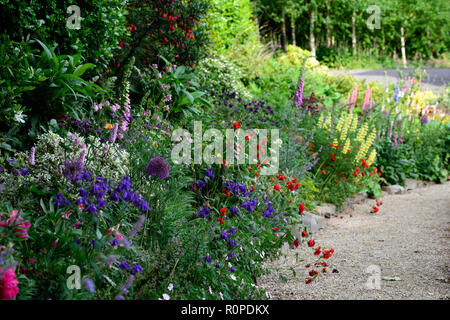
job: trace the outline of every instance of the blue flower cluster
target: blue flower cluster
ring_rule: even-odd
[[[131,186],[131,182],[129,177],[125,176],[122,180],[120,184],[112,191],[111,196],[111,200],[118,201],[122,200],[133,203],[133,205],[143,211],[147,211],[151,209],[148,204],[138,193],[134,192]]]
[[[205,206],[204,208],[203,206],[202,210],[201,208],[198,214],[199,217],[204,218],[208,215],[210,214],[210,210],[209,208]]]
[[[139,273],[143,271],[142,265],[141,267],[139,264],[133,264],[133,267],[130,267],[130,266],[126,260],[124,260],[117,266],[120,268],[124,270],[130,270],[130,273],[133,275],[137,275],[135,274]]]
[[[275,211],[272,207],[272,201],[271,199],[267,205],[267,207],[264,212],[263,217],[265,218],[269,218],[273,217],[273,213],[275,213]]]
[[[254,209],[258,203],[259,202],[255,199],[251,199],[247,202],[244,202],[240,204],[240,206],[246,209],[247,209],[248,213],[253,213],[254,211]]]
[[[205,178],[203,179],[196,180],[194,184],[190,184],[189,189],[190,187],[190,190],[194,191],[198,190],[201,194],[201,189],[205,188],[206,187],[208,183],[205,181],[207,181],[206,177],[207,178],[211,181],[215,180],[214,179],[214,176],[212,172],[213,172],[214,168],[210,168],[205,171]]]
[[[244,197],[250,196],[250,192],[247,189],[246,185],[241,185],[237,183],[236,183],[232,180],[228,180],[227,182],[226,180],[225,186],[228,190],[236,196],[239,197],[239,196]]]
[[[223,230],[220,235],[220,238],[226,241],[227,240],[229,241],[227,242],[230,247],[237,245],[236,241],[229,236],[233,234],[236,234],[237,230],[235,227],[231,226],[228,230]]]
[[[65,197],[65,195],[60,192],[59,191],[54,200],[54,204],[57,206],[62,207],[70,206],[71,204],[70,200]]]
[[[138,194],[131,189],[131,182],[128,176],[125,176],[117,187],[113,189],[109,186],[112,182],[107,183],[106,179],[102,177],[96,177],[93,179],[87,171],[85,171],[75,177],[73,181],[76,186],[80,182],[86,182],[90,184],[88,188],[79,187],[78,193],[81,198],[77,200],[77,204],[81,204],[85,206],[87,212],[94,214],[107,205],[107,202],[104,196],[109,195],[109,200],[116,202],[125,201],[132,203],[136,207],[143,211],[151,210],[148,203]],[[55,204],[59,206],[65,206],[70,205],[70,201],[66,200],[64,194],[58,193],[55,199]]]

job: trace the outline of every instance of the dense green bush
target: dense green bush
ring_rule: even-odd
[[[194,0],[190,1],[172,0],[166,0],[154,2],[150,2],[145,0],[134,1],[127,18],[130,25],[131,35],[120,44],[123,46],[123,51],[119,58],[122,62],[127,62],[128,58],[132,56],[136,56],[136,65],[140,68],[149,68],[154,63],[159,64],[162,62],[160,56],[164,57],[168,60],[175,64],[189,66],[196,64],[199,59],[205,55],[205,47],[207,43],[207,37],[205,16],[209,6],[209,1],[205,0]]]
[[[120,42],[127,32],[126,19],[128,0],[81,0],[76,2],[64,0],[46,0],[40,1],[20,0],[16,1],[0,0],[0,29],[2,33],[9,35],[11,40],[20,41],[27,37],[40,39],[51,47],[58,46],[54,49],[56,53],[73,55],[77,53],[82,55],[87,61],[99,63],[98,67],[105,67],[118,51]],[[67,13],[68,6],[76,4],[80,9],[81,22],[80,29],[73,29],[67,28],[67,22],[73,13]]]

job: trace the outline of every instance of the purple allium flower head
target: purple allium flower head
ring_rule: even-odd
[[[168,162],[167,162],[161,157],[158,157],[151,159],[148,164],[146,170],[146,172],[150,175],[163,179],[167,178],[169,175],[170,170],[170,166]]]
[[[64,177],[70,181],[75,181],[75,180],[84,170],[84,162],[80,161],[80,159],[68,159],[63,162],[64,167],[62,171]]]

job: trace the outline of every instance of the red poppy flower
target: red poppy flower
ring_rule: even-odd
[[[273,230],[273,232],[276,232],[274,233],[278,232],[278,228],[276,227],[274,227]]]
[[[311,277],[319,273],[317,271],[313,269],[313,270],[310,271],[309,274]]]
[[[300,214],[304,212],[305,208],[304,204],[301,203],[299,206],[299,210],[298,211]]]
[[[307,235],[306,231],[302,231],[302,237],[306,237]]]
[[[371,213],[375,213],[379,211],[379,208],[375,206],[373,206],[373,210],[369,212]]]
[[[241,128],[241,123],[239,122],[234,122],[233,125],[235,129],[237,129]]]
[[[311,283],[313,281],[312,278],[308,278],[305,282],[307,284]]]
[[[254,186],[251,186],[251,190],[249,191],[254,192],[255,188]]]
[[[226,215],[227,209],[225,208],[221,208],[220,211],[220,213],[222,217]]]
[[[314,240],[310,240],[307,242],[309,247],[313,247],[315,245],[315,241]]]
[[[275,190],[280,191],[280,186],[277,184],[275,184],[274,187]]]
[[[322,270],[323,273],[327,273],[327,269],[324,267]]]
[[[315,249],[314,255],[320,255],[321,251],[321,247],[319,245],[319,247]]]
[[[325,175],[327,173],[325,172],[327,171],[323,170],[320,172]]]
[[[323,258],[326,259],[330,258],[332,255],[330,250],[325,250],[321,253],[323,253]]]
[[[293,243],[295,247],[298,247],[300,243],[301,242],[297,239],[294,239]]]
[[[220,217],[215,221],[219,221],[221,223],[219,224],[224,224],[224,220]]]

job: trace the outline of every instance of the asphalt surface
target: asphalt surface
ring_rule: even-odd
[[[349,73],[360,79],[366,79],[366,81],[378,81],[386,86],[390,83],[397,83],[403,73],[404,78],[415,73],[416,69],[399,69],[398,71],[394,69],[380,69],[372,70],[355,69],[351,70],[337,70],[329,71],[330,74],[336,75]],[[422,87],[426,88],[438,93],[442,92],[446,86],[448,86],[450,82],[450,69],[423,69],[426,71],[426,75],[422,79]]]

